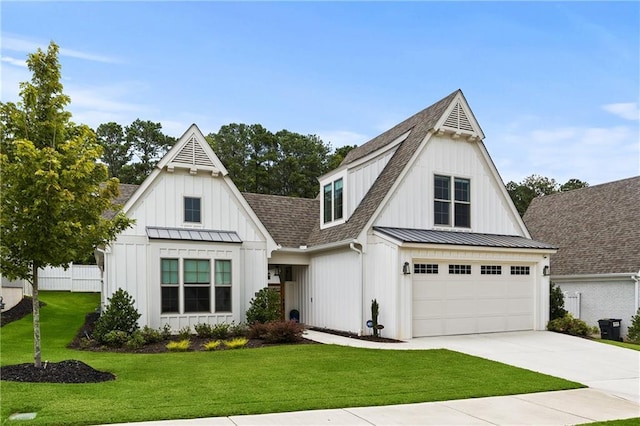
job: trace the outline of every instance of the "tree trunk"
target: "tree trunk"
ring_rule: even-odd
[[[32,285],[33,293],[32,297],[33,313],[34,348],[34,366],[37,368],[41,368],[41,347],[40,324],[39,314],[40,312],[40,308],[38,292],[38,267],[35,263],[32,267],[33,274]]]

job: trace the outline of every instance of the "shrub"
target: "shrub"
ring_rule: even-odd
[[[189,326],[185,326],[178,331],[178,337],[182,340],[186,340],[190,338],[191,336],[191,329]]]
[[[295,321],[279,321],[267,323],[265,332],[262,338],[268,343],[293,343],[301,340],[304,327]]]
[[[553,320],[565,317],[567,312],[564,308],[564,295],[561,288],[551,281],[550,286],[550,320]]]
[[[161,341],[165,339],[161,330],[153,329],[145,325],[139,332],[145,344],[150,343],[156,343]],[[133,334],[135,335],[137,333],[137,332]]]
[[[125,345],[128,349],[137,349],[142,347],[147,343],[143,334],[139,329],[132,334],[126,342]]]
[[[248,332],[248,328],[246,324],[242,323],[235,324],[233,321],[229,330],[229,335],[233,337],[246,337]]]
[[[120,331],[125,333],[127,337],[133,334],[139,327],[137,322],[141,315],[135,308],[135,302],[131,296],[124,290],[120,288],[108,300],[108,304],[105,310],[96,322],[93,333],[93,337],[101,343],[106,343],[105,338],[108,333],[114,331]]]
[[[379,305],[376,299],[373,299],[371,303],[371,307],[373,331],[374,336],[377,337],[379,336],[378,320],[379,312]]]
[[[267,332],[267,325],[266,323],[262,323],[256,322],[250,326],[247,333],[247,337],[251,339],[263,339]]]
[[[256,322],[263,323],[278,320],[281,316],[280,294],[275,290],[267,288],[262,288],[250,302],[250,306],[246,313],[248,323],[252,324]]]
[[[190,346],[190,340],[188,339],[181,339],[183,340],[169,342],[166,346],[167,350],[174,352],[181,352],[188,351],[188,350]]]
[[[225,323],[218,323],[220,324],[215,324],[211,329],[212,335],[211,337],[218,339],[225,339],[230,336],[230,334],[231,324]]]
[[[635,315],[631,319],[631,324],[628,329],[627,340],[628,341],[635,344],[640,344],[640,307]]]
[[[585,322],[579,319],[574,318],[569,312],[564,317],[560,318],[556,318],[548,323],[547,328],[550,331],[558,332],[572,335],[577,336],[586,336],[590,335],[594,328],[588,326]]]
[[[172,332],[171,328],[169,324],[165,324],[162,328],[161,331],[161,335],[163,340],[167,340],[171,337],[172,333]]]
[[[210,341],[204,344],[203,347],[206,351],[211,351],[216,349],[220,346],[222,342],[220,340],[216,340],[214,341]]]
[[[235,338],[231,340],[227,341],[224,342],[224,345],[229,349],[237,349],[242,348],[248,343],[248,339],[243,337],[238,337],[240,338]]]
[[[211,338],[212,336],[212,328],[210,324],[206,323],[199,323],[194,326],[194,328],[195,332],[198,337],[203,338]]]
[[[113,347],[121,347],[130,339],[130,335],[123,331],[119,330],[108,331],[101,339],[100,342],[108,346]]]

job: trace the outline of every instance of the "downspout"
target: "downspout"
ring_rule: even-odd
[[[105,288],[105,282],[104,278],[106,269],[106,250],[100,247],[96,247],[94,253],[94,257],[96,258],[96,262],[100,270],[101,274],[100,280],[101,282],[101,293],[100,310],[101,314],[106,301],[105,297],[106,293]]]
[[[360,324],[360,329],[358,330],[358,334],[360,337],[363,333],[362,325],[364,322],[364,271],[363,254],[362,250],[357,248],[355,242],[351,242],[349,246],[354,252],[358,253],[360,262],[360,274],[361,272],[360,278],[361,296],[359,302],[359,309],[361,317]],[[637,285],[636,288],[637,291]]]
[[[640,294],[639,290],[640,282],[640,271],[639,274],[631,276],[635,283],[635,302],[634,300],[635,312],[637,313],[640,308],[640,300],[639,302]]]

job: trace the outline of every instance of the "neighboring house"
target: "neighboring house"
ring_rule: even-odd
[[[633,315],[637,312],[640,302],[639,288],[640,272],[640,176],[537,198],[533,200],[523,218],[533,237],[549,242],[558,248],[558,252],[551,256],[551,278],[570,298],[579,293],[579,317],[593,327],[599,319],[608,318],[622,319],[621,337],[626,335]]]
[[[350,152],[338,168],[319,178],[320,197],[311,199],[240,193],[197,127],[193,124],[124,204],[124,212],[137,222],[106,249],[103,303],[120,286],[132,295],[142,316],[139,323],[156,328],[168,324],[175,330],[202,322],[242,322],[254,294],[269,284],[280,291],[285,313],[298,310],[301,322],[312,326],[358,333],[371,333],[367,326],[372,298],[380,305],[379,323],[384,325],[383,336],[401,339],[424,336],[544,329],[548,320],[549,282],[543,271],[555,249],[550,245],[532,240],[517,212],[484,145],[484,135],[464,97],[459,90]]]

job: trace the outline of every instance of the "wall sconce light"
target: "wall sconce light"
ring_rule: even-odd
[[[548,265],[545,265],[543,268],[543,276],[549,276],[550,274],[550,269]]]
[[[402,269],[402,273],[405,275],[407,275],[411,273],[410,270],[410,266],[409,262],[404,262],[403,268]]]
[[[5,308],[5,304],[3,300],[3,298],[4,297],[0,296],[0,310],[3,310]]]

